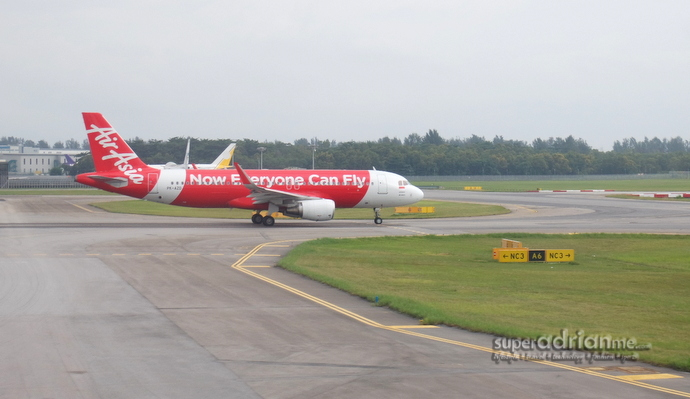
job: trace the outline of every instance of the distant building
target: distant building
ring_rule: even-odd
[[[88,151],[86,150],[48,149],[42,149],[20,145],[0,145],[0,159],[6,160],[8,164],[8,170],[10,175],[33,175],[48,174],[51,168],[71,163],[80,154]]]

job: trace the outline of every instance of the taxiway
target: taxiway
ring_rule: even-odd
[[[428,199],[502,204],[515,212],[507,215],[457,219],[389,220],[378,226],[369,221],[341,221],[319,222],[279,220],[273,228],[252,225],[248,220],[210,220],[109,214],[87,205],[108,197],[8,196],[0,199],[0,366],[0,396],[69,398],[114,397],[235,397],[239,398],[354,397],[530,397],[569,398],[590,397],[690,397],[690,375],[642,364],[611,364],[603,371],[600,364],[576,364],[569,362],[494,361],[490,349],[493,337],[452,328],[420,328],[417,321],[273,266],[279,258],[303,240],[328,237],[505,232],[636,232],[690,234],[690,204],[610,199],[598,194],[491,193],[428,191]],[[629,375],[674,375],[675,377],[640,381]]]

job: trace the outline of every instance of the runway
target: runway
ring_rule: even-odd
[[[492,336],[450,328],[418,328],[417,321],[272,266],[280,257],[302,241],[322,237],[359,237],[363,236],[508,232],[636,232],[690,234],[690,204],[609,199],[597,194],[492,193],[427,191],[427,199],[502,204],[515,212],[507,215],[458,219],[388,220],[377,226],[371,221],[343,221],[315,222],[279,219],[274,227],[253,226],[249,220],[214,220],[109,214],[87,205],[111,197],[19,196],[0,197],[0,330],[0,396],[9,398],[140,397],[334,398],[505,397],[579,398],[584,397],[690,397],[690,374],[646,365],[604,362],[577,364],[570,362],[493,361]],[[634,375],[671,375],[675,377],[635,380]]]

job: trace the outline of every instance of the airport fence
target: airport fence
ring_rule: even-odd
[[[76,182],[72,176],[28,176],[24,177],[12,177],[2,183],[4,184],[0,188],[7,189],[93,189],[90,187],[77,182]]]

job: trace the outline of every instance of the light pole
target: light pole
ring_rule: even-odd
[[[258,147],[257,150],[258,151],[260,152],[260,162],[259,169],[263,169],[263,153],[265,152],[267,148],[265,147]]]

